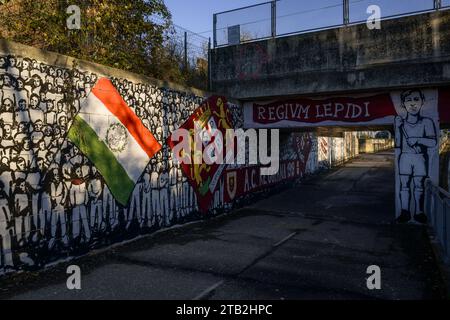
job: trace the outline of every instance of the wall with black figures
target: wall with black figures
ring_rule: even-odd
[[[112,69],[10,43],[8,48],[0,47],[0,274],[22,270],[34,270],[69,256],[75,257],[84,254],[92,249],[106,246],[174,225],[214,216],[251,202],[292,182],[292,179],[282,180],[249,194],[243,194],[230,201],[225,201],[224,177],[220,183],[210,210],[206,215],[198,211],[196,195],[180,168],[173,160],[170,150],[165,141],[175,129],[182,125],[206,97],[207,93]],[[149,163],[142,177],[137,183],[128,206],[124,207],[115,200],[95,166],[66,138],[71,122],[98,79],[105,76],[109,78],[127,103],[162,145],[162,149]],[[301,176],[318,170],[318,138],[312,133],[291,134],[280,142],[281,161],[297,160],[303,162]],[[241,128],[244,123],[240,105],[228,102],[228,107],[231,112],[234,128]],[[74,179],[74,168],[81,170],[83,185],[82,191]],[[80,192],[84,203],[78,204],[71,203],[71,192]],[[305,142],[311,146],[303,149]]]

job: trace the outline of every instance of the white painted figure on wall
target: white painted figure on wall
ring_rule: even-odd
[[[395,139],[398,156],[397,155],[399,182],[400,214],[397,218],[398,222],[404,223],[413,220],[420,223],[426,223],[427,219],[424,210],[424,191],[425,180],[431,176],[430,171],[438,164],[434,164],[433,157],[437,153],[436,149],[438,145],[438,131],[436,122],[436,118],[432,119],[433,110],[425,110],[425,108],[433,109],[432,101],[427,102],[428,98],[433,101],[432,93],[427,96],[420,90],[408,90],[400,93],[401,113],[395,120]]]
[[[90,227],[88,219],[87,207],[88,203],[88,197],[87,192],[86,183],[84,179],[81,166],[78,165],[73,168],[75,179],[73,179],[69,190],[70,202],[72,206],[72,236],[75,241],[80,242],[80,241],[89,242],[91,236]],[[84,237],[82,237],[82,229]]]

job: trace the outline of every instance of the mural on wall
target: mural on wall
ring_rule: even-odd
[[[403,222],[415,221],[421,223],[427,223],[427,218],[424,212],[424,202],[425,180],[430,178],[435,184],[439,184],[439,129],[438,96],[437,90],[409,90],[399,93],[392,94],[392,98],[395,103],[398,115],[395,119],[395,138],[397,175],[396,179],[398,192],[397,207],[397,222]]]
[[[225,191],[224,202],[231,203],[236,199],[271,187],[281,183],[285,183],[303,177],[311,170],[315,171],[318,167],[316,165],[317,153],[313,146],[317,140],[312,133],[291,133],[282,147],[285,151],[282,156],[278,173],[272,176],[262,176],[260,173],[261,166],[257,165],[235,166],[230,166],[226,171],[224,175],[225,179]]]
[[[345,132],[344,134],[345,148],[345,159],[347,160],[353,157],[357,154],[359,153],[359,142],[357,138],[357,133],[355,132]]]
[[[448,87],[437,90],[410,90],[372,96],[364,95],[358,95],[354,97],[338,97],[323,99],[301,99],[261,103],[257,102],[244,104],[244,127],[270,128],[297,127],[340,126],[394,125],[396,133],[396,216],[398,222],[413,222],[426,223],[426,216],[424,212],[424,183],[427,178],[431,179],[434,184],[438,185],[439,158],[439,119],[443,122],[450,122],[450,114],[448,107],[450,96]],[[332,138],[331,156],[332,162],[344,161],[353,155],[358,153],[357,144],[352,144],[352,140],[344,136],[344,139]],[[319,149],[324,151],[323,143],[319,142]]]
[[[180,128],[187,130],[190,133],[192,142],[195,143],[195,134],[199,135],[198,139],[202,141],[203,147],[207,147],[211,142],[216,147],[209,149],[208,159],[213,162],[217,155],[213,154],[218,150],[224,150],[225,147],[223,139],[219,139],[219,136],[215,136],[214,132],[217,131],[221,133],[222,137],[226,137],[226,129],[233,129],[230,113],[228,109],[226,98],[214,96],[205,100],[194,112],[189,118]],[[190,163],[182,163],[181,166],[190,183],[195,190],[200,210],[204,213],[208,211],[215,192],[224,170],[227,165],[224,163],[219,164],[215,163],[209,165],[204,162],[200,164]],[[190,160],[194,163],[196,148],[194,144],[191,148]],[[166,142],[172,149],[177,145],[170,136]],[[200,153],[198,156],[203,157]]]
[[[319,137],[318,140],[318,157],[319,167],[325,169],[326,169],[331,167],[331,156],[329,148],[330,146],[330,138],[328,137]]]
[[[338,97],[312,100],[303,98],[292,100],[269,102],[249,102],[244,104],[245,127],[263,128],[309,127],[328,126],[351,125],[379,125],[392,123],[393,119],[396,114],[395,109],[389,94],[380,94],[373,96],[362,95],[358,97]]]
[[[121,78],[104,79],[91,72],[52,66],[27,57],[6,56],[0,55],[0,273],[22,269],[35,270],[60,259],[84,254],[91,249],[105,246],[173,225],[205,217],[201,212],[196,193],[182,167],[173,160],[170,148],[166,142],[174,130],[185,124],[204,101],[204,97],[149,84],[137,83]],[[257,196],[274,189],[276,183],[293,182],[292,173],[302,172],[303,162],[298,163],[299,153],[292,149],[293,135],[280,148],[284,173],[274,180],[258,187],[258,192],[235,196],[234,201],[225,202],[225,177],[218,178],[217,187],[211,193],[208,215],[219,214],[250,202]],[[218,127],[242,128],[244,119],[242,108],[223,99],[221,105],[218,100],[209,104],[215,111],[214,121]],[[127,188],[117,189],[110,163],[120,164],[129,178]],[[138,126],[135,133],[120,116],[105,116],[120,104]],[[140,154],[132,169],[122,162],[131,143],[137,143]],[[315,170],[315,152],[313,147],[306,167]],[[314,135],[308,135],[315,145]],[[103,150],[99,155],[92,150]],[[90,139],[94,133],[99,139]],[[309,157],[303,155],[303,161]],[[108,167],[104,162],[108,158]]]
[[[331,137],[333,144],[332,142],[333,147],[331,149],[331,159],[334,164],[341,164],[346,160],[344,150],[345,152],[345,143],[344,138],[337,137],[333,137],[332,139]]]
[[[69,120],[77,111],[79,101],[85,97],[90,87],[96,80],[96,75],[78,73],[70,74],[69,70],[52,67],[28,58],[18,59],[13,56],[0,56],[0,158],[0,184],[1,204],[0,225],[1,245],[0,258],[1,266],[6,269],[16,268],[22,264],[31,265],[36,263],[33,258],[41,248],[43,240],[48,236],[54,239],[59,235],[63,243],[69,244],[66,216],[62,217],[63,204],[69,191],[64,184],[65,178],[57,163],[64,157],[69,158],[69,153],[61,152],[68,147],[65,141]],[[57,235],[57,223],[64,233]],[[47,245],[51,248],[56,241],[49,241]],[[70,157],[76,156],[76,152],[71,150]],[[74,83],[68,83],[71,76]]]
[[[162,147],[153,135],[125,102],[109,79],[101,77],[92,89],[88,98],[83,101],[80,111],[76,116],[69,131],[68,137],[93,164],[104,179],[106,184],[114,197],[120,204],[126,206],[136,184],[144,171],[149,161]],[[81,179],[83,177],[75,177]]]
[[[141,121],[137,132],[131,132],[122,121],[111,122],[111,116],[107,126],[91,126],[93,131],[106,129],[106,132],[98,132],[109,151],[119,163],[135,135],[145,133],[138,143],[146,155],[140,154],[142,161],[133,163],[137,168],[126,168],[133,185],[118,191],[104,164],[98,162],[98,154],[90,153],[87,132],[80,129],[78,118],[84,118],[85,123],[102,123],[101,112],[80,109],[91,106],[83,103],[94,97],[90,92],[105,89],[95,74],[74,69],[68,69],[51,66],[32,59],[0,55],[0,211],[0,272],[25,268],[38,268],[63,256],[80,254],[92,248],[131,237],[188,219],[195,214],[196,206],[192,191],[180,174],[168,172],[169,152],[166,148],[153,156],[175,125],[186,120],[203,98],[194,95],[120,79],[105,82],[109,88],[106,104],[113,108],[116,103],[126,104]],[[168,189],[174,186],[183,190],[170,198]],[[171,216],[168,208],[182,212],[178,217]],[[156,138],[149,144],[145,137],[150,137],[152,132]],[[111,90],[115,90],[115,99],[111,100]],[[131,190],[130,201],[126,199]],[[100,101],[106,97],[96,97]]]
[[[285,100],[265,102],[248,102],[244,103],[244,127],[249,128],[284,128],[307,127],[340,126],[346,126],[393,125],[395,118],[398,114],[399,108],[394,94],[386,93],[375,95],[366,95],[362,94],[349,97],[336,97],[316,99],[311,99],[301,98],[290,100]],[[448,106],[450,103],[450,88],[446,87],[434,90],[436,95],[435,100],[435,113],[439,115],[441,122],[450,123],[450,112]]]

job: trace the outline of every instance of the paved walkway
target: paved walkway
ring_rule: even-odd
[[[375,155],[364,155],[343,167],[326,175],[313,178],[301,185],[229,215],[171,230],[76,261],[82,271],[82,291],[70,291],[66,289],[65,265],[43,273],[18,276],[15,281],[0,282],[0,298],[31,299],[224,299],[364,299],[368,298],[405,299],[439,298],[442,294],[441,280],[423,226],[392,224],[394,212],[394,188],[393,153],[386,152]],[[366,284],[366,268],[371,265],[378,265],[382,271],[382,290],[368,291]]]

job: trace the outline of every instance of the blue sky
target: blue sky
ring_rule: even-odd
[[[342,0],[282,0],[278,2],[277,14],[279,17],[277,25],[278,34],[327,26],[331,26],[342,23]],[[215,13],[255,4],[267,2],[267,0],[164,0],[172,14],[174,23],[187,29],[207,37],[212,37],[212,32],[202,33],[212,29],[213,14]],[[352,22],[363,21],[369,16],[366,12],[368,6],[372,4],[379,5],[382,11],[382,16],[387,16],[420,10],[431,9],[433,5],[433,0],[350,0],[350,17]],[[241,32],[246,29],[250,32],[265,35],[270,28],[270,10],[268,6],[262,6],[245,12],[232,13],[222,18],[218,26],[224,28],[236,24],[241,24]],[[450,5],[450,0],[443,0],[443,4]],[[223,29],[224,37],[227,30]]]
[[[165,0],[165,2],[172,14],[174,23],[187,29],[197,33],[207,31],[212,29],[213,13],[239,8],[245,6],[266,2],[268,1],[254,0]],[[205,33],[204,36],[211,36],[212,34]]]

